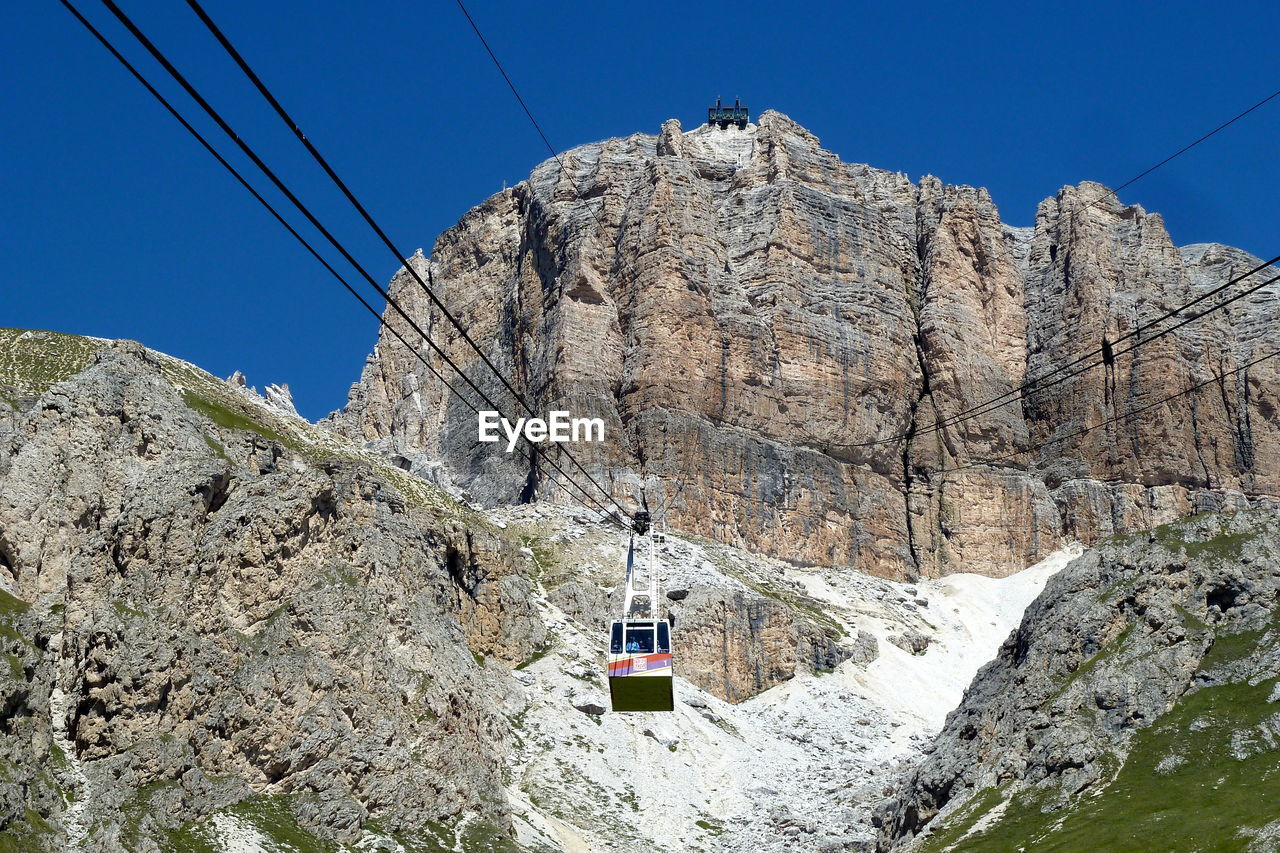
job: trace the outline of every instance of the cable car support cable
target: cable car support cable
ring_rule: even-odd
[[[462,338],[497,378],[502,385],[530,416],[537,417],[537,413],[470,336],[466,329],[443,303],[413,266],[404,261],[404,255],[333,168],[227,37],[196,0],[187,0],[189,6],[294,135],[394,256],[408,271],[432,302],[458,331]],[[624,517],[628,514],[613,497],[611,492],[603,487],[571,453],[561,447],[564,454],[596,488],[600,490]]]
[[[944,418],[920,429],[880,439],[854,443],[828,443],[831,447],[850,448],[877,446],[926,435],[970,420],[1001,408],[1082,373],[1106,362],[1106,348],[1100,346],[1069,362],[1030,380],[996,397]],[[1280,255],[1264,262],[1247,272],[1213,288],[1200,296],[1141,325],[1110,343],[1112,358],[1125,354],[1170,332],[1252,293],[1275,280],[1271,279],[1248,289],[1147,338],[1143,338],[1125,350],[1114,350],[1116,344],[1139,335],[1153,326],[1186,311],[1190,308],[1251,276],[1280,262]],[[1041,384],[1046,380],[1085,362],[1097,356],[1104,356],[1065,377],[1046,384]]]
[[[439,356],[494,409],[501,410],[461,370],[372,278],[344,247],[235,132],[181,74],[111,0],[102,1],[134,36],[206,112],[309,221],[388,302]],[[59,1],[182,125],[238,182],[354,296],[441,381],[444,386],[475,413],[479,409],[456,389],[369,304],[248,182],[146,79],[68,0]],[[614,512],[599,502],[553,461],[548,459],[549,463],[570,483],[609,518],[615,518]],[[531,463],[533,457],[524,455]]]

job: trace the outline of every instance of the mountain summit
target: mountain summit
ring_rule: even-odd
[[[573,453],[618,500],[637,502],[641,491],[674,527],[811,566],[848,565],[886,577],[911,579],[967,570],[1003,576],[1065,545],[1168,522],[1199,510],[1243,508],[1280,492],[1280,457],[1254,450],[1278,439],[1277,361],[1239,368],[1280,345],[1275,286],[1163,335],[1155,334],[1183,316],[1128,339],[1112,362],[1019,394],[1029,380],[1095,360],[1100,348],[1259,264],[1250,254],[1218,244],[1175,247],[1160,216],[1121,202],[1099,183],[1066,187],[1039,205],[1032,228],[1006,226],[987,191],[843,162],[807,130],[780,113],[767,110],[755,125],[684,129],[672,119],[660,131],[581,146],[536,167],[529,179],[486,200],[438,238],[430,255],[408,259],[535,410],[563,409],[606,421],[607,443],[574,446]],[[475,445],[475,417],[384,330],[338,424],[349,436],[405,459],[414,471],[460,486],[482,503],[510,503],[526,496],[571,501],[551,467]],[[402,269],[390,292],[496,402],[516,406]],[[968,418],[956,418],[1005,393],[1014,402]],[[1157,406],[1162,397],[1208,382],[1196,391]],[[389,310],[386,321],[404,333],[403,320]]]

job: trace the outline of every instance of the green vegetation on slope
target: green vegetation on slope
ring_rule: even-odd
[[[1058,799],[1054,792],[1034,788],[1016,793],[1000,813],[996,811],[1004,799],[999,789],[984,789],[942,823],[916,848],[923,853],[1003,853],[1102,850],[1117,853],[1174,850],[1193,850],[1210,853],[1244,850],[1251,832],[1280,817],[1280,702],[1270,702],[1279,680],[1272,678],[1255,683],[1239,682],[1204,687],[1186,695],[1167,713],[1134,735],[1129,754],[1114,781],[1097,792],[1083,796],[1062,810],[1042,811]],[[1280,621],[1273,619],[1266,628],[1218,634],[1199,671],[1206,674],[1250,657],[1276,642]],[[976,830],[985,816],[991,825]]]
[[[332,432],[299,418],[282,414],[253,401],[221,380],[190,364],[163,354],[153,352],[165,377],[180,393],[186,406],[221,428],[254,434],[312,460],[357,462],[369,465],[381,479],[392,485],[409,504],[465,523],[472,529],[486,528],[498,532],[482,516],[471,511],[437,488],[392,465],[375,452],[368,452]],[[225,448],[206,436],[210,448],[225,458]]]
[[[476,853],[521,853],[522,848],[491,824],[481,821],[460,822],[456,829],[432,822],[420,830],[409,832],[386,832],[374,820],[365,824],[366,838],[359,844],[351,845],[320,839],[303,828],[295,818],[291,803],[298,795],[255,796],[220,811],[227,820],[218,827],[212,817],[190,822],[177,829],[168,831],[158,844],[165,853],[218,853],[226,848],[226,839],[220,837],[220,829],[233,826],[236,831],[257,837],[256,842],[268,853],[357,853],[362,850],[383,848],[370,846],[367,841],[390,843],[390,849],[398,847],[407,853],[450,853],[458,849]]]
[[[1244,543],[1253,537],[1251,533],[1228,533],[1229,516],[1219,516],[1219,535],[1207,539],[1196,537],[1188,539],[1183,535],[1190,531],[1194,533],[1196,524],[1207,516],[1200,514],[1154,528],[1150,533],[1151,541],[1167,550],[1175,552],[1184,551],[1189,558],[1207,556],[1221,560],[1231,560],[1239,557]]]
[[[0,393],[11,402],[16,402],[15,396],[38,396],[58,382],[68,379],[88,366],[101,343],[92,339],[55,332],[0,328]]]
[[[26,636],[14,626],[18,619],[31,608],[29,604],[0,589],[0,639],[16,641],[31,647],[31,643]]]
[[[955,841],[1000,803],[998,792],[985,791],[977,796],[978,808],[965,809],[921,846],[921,851],[992,853],[1104,850],[1114,853],[1144,853],[1155,850],[1240,851],[1247,843],[1246,828],[1260,828],[1280,815],[1280,751],[1272,733],[1280,729],[1280,706],[1267,701],[1277,682],[1273,679],[1254,685],[1240,683],[1204,688],[1183,699],[1173,710],[1135,736],[1130,753],[1117,778],[1097,795],[1084,797],[1062,812],[1041,812],[1046,795],[1034,790],[1017,793],[991,826]]]
[[[234,430],[253,432],[267,439],[296,450],[288,440],[268,427],[224,405],[213,402],[188,389],[183,389],[181,398],[188,407],[222,427]]]
[[[10,619],[15,618],[30,610],[30,604],[20,599],[1,589],[0,590],[0,617],[5,617]]]
[[[21,815],[8,823],[0,833],[0,853],[28,853],[50,849],[55,839],[55,832],[48,822],[39,814],[31,808],[26,808]]]

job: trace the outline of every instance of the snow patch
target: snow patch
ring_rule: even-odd
[[[923,630],[932,642],[924,655],[913,655],[884,640],[901,625],[890,619],[870,619],[870,630],[880,641],[880,657],[869,666],[861,680],[864,687],[881,702],[884,709],[904,720],[911,719],[931,735],[941,729],[947,714],[958,705],[978,669],[995,657],[1006,636],[1018,625],[1027,606],[1039,595],[1048,579],[1084,550],[1080,545],[1070,545],[1029,568],[1003,579],[965,573],[913,585],[895,584],[898,589],[910,586],[918,589],[914,598],[929,602],[917,611],[926,626]]]
[[[58,779],[66,788],[69,781],[76,799],[69,804],[61,819],[67,836],[67,851],[77,851],[83,849],[88,832],[87,808],[92,799],[90,795],[90,784],[69,735],[67,720],[70,707],[68,697],[58,684],[56,677],[49,698],[51,733],[52,744],[65,756],[66,763],[65,768],[58,768],[59,773],[65,773],[67,778]],[[53,659],[62,661],[61,651],[64,635],[61,631],[50,638],[48,649]]]

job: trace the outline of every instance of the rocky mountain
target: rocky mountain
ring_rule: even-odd
[[[909,587],[838,568],[819,573],[671,532],[659,555],[662,586],[686,593],[667,605],[680,629],[680,710],[665,719],[606,714],[602,625],[615,610],[625,543],[601,515],[544,503],[482,512],[253,393],[239,375],[226,382],[139,344],[0,329],[0,640],[8,663],[0,672],[0,849],[115,851],[648,850],[657,842],[689,849],[791,849],[809,842],[870,844],[870,813],[888,769],[917,752],[1004,632],[969,624],[1010,626],[1045,577],[1025,573],[981,598],[961,584]],[[831,806],[821,821],[802,817],[815,798]]]
[[[881,809],[882,850],[944,851],[1105,850],[1114,851],[1211,850],[1272,851],[1280,848],[1280,586],[1280,514],[1274,508],[1230,516],[1209,515],[1112,540],[1080,558],[1052,579],[997,655],[979,674],[898,797]]]
[[[0,672],[0,850],[264,852],[653,850],[655,846],[704,851],[868,850],[875,842],[871,810],[942,725],[966,686],[1069,552],[1002,580],[967,574],[909,584],[874,578],[847,567],[810,569],[671,531],[657,556],[679,649],[678,710],[664,716],[607,714],[602,625],[615,609],[625,541],[601,515],[545,502],[482,512],[259,397],[237,376],[226,382],[139,344],[0,329],[0,645],[9,663]]]
[[[679,128],[577,148],[472,211],[425,255],[410,259],[535,408],[603,418],[609,440],[572,449],[620,502],[648,501],[668,526],[656,556],[676,657],[676,710],[664,715],[608,713],[604,627],[619,607],[626,540],[615,517],[580,507],[545,463],[476,444],[476,418],[389,339],[380,339],[344,411],[317,425],[298,417],[285,384],[257,393],[239,372],[226,381],[137,343],[0,328],[0,813],[0,850],[102,853],[575,853],[1019,850],[1276,850],[1280,768],[1276,360],[1229,373],[1280,346],[1274,286],[1144,344],[1131,355],[976,420],[930,426],[1073,359],[1258,263],[1223,245],[1174,247],[1157,216],[1118,202],[1096,183],[1067,188],[1040,206],[1033,229],[1005,226],[985,192],[843,163],[787,117],[769,112],[744,129]],[[505,394],[403,270],[391,290],[490,397]],[[1108,419],[1206,379],[1206,387],[1119,424]]]
[[[1039,206],[1032,227],[1010,227],[985,191],[843,162],[805,128],[771,110],[744,130],[664,124],[661,131],[581,146],[539,166],[527,180],[483,202],[437,239],[430,255],[409,259],[536,412],[563,409],[606,421],[607,443],[575,445],[572,451],[619,500],[636,502],[640,487],[675,528],[805,565],[847,565],[890,578],[938,577],[957,570],[1006,575],[1073,541],[1093,542],[1115,533],[1148,528],[1198,511],[1245,507],[1253,496],[1280,495],[1280,455],[1257,450],[1277,441],[1277,360],[1226,375],[1280,345],[1275,285],[1143,345],[1133,353],[978,418],[930,430],[933,425],[1083,356],[1258,264],[1244,252],[1221,245],[1174,246],[1160,216],[1121,202],[1096,183],[1064,188]],[[393,338],[383,334],[335,424],[348,436],[400,458],[415,472],[464,489],[483,504],[516,502],[522,495],[569,501],[552,468],[476,446],[476,419]],[[523,414],[403,269],[391,282],[391,293],[511,418]],[[1206,387],[1126,421],[1078,432],[1206,380]]]
[[[0,419],[0,601],[6,657],[0,787],[0,835],[13,850],[194,850],[193,822],[216,815],[230,828],[247,821],[303,836],[357,842],[374,814],[379,833],[425,845],[441,826],[469,814],[464,833],[499,836],[511,823],[502,784],[504,680],[481,663],[486,655],[514,666],[546,636],[525,581],[515,570],[519,550],[484,519],[395,469],[360,454],[191,366],[127,342],[110,344],[62,335],[5,331],[3,385],[14,411]]]

